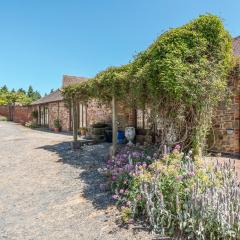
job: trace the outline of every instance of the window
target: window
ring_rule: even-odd
[[[81,103],[77,104],[77,110],[78,126],[76,127],[80,128],[83,127],[87,127],[87,106],[84,104]],[[73,127],[73,120],[72,122],[73,116],[72,117],[73,113],[73,109],[71,105],[71,118],[70,122],[71,126],[71,130]]]
[[[81,104],[80,102],[79,107],[79,127],[87,127],[87,111],[86,106],[85,104]]]
[[[48,126],[49,119],[48,114],[49,116],[48,111],[48,107],[46,106],[40,106],[39,109],[40,116],[39,121],[40,119],[40,125],[43,126]]]
[[[150,109],[143,110],[139,109],[138,108],[136,112],[137,124],[137,129],[149,129],[149,121],[148,117],[150,113]]]

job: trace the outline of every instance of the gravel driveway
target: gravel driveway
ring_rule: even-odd
[[[152,236],[146,232],[135,227],[128,229],[121,227],[116,224],[117,216],[118,211],[112,206],[110,193],[99,190],[99,184],[105,181],[96,170],[103,165],[109,148],[109,144],[103,144],[92,146],[86,146],[81,150],[73,152],[70,147],[71,136],[61,134],[57,134],[36,130],[32,130],[10,122],[0,122],[0,239],[17,240],[73,240],[122,239],[152,239]]]

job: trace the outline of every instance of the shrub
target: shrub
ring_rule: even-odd
[[[33,128],[37,128],[38,126],[36,122],[28,121],[30,122],[26,122],[25,125],[26,127]]]
[[[0,116],[0,121],[7,121],[7,117],[3,116]]]
[[[58,118],[54,120],[54,127],[57,128],[61,128],[61,120]]]
[[[144,163],[145,154],[139,162],[132,159],[132,151],[128,151],[128,157],[118,154],[112,165],[119,165],[119,159],[122,164],[121,171],[112,168],[112,185],[114,193],[113,197],[120,208],[125,222],[141,219],[145,220],[153,230],[163,236],[171,236],[180,239],[240,239],[240,190],[237,177],[233,163],[211,163],[203,161],[193,162],[191,152],[187,155],[179,151],[179,146],[169,154],[158,160],[149,157],[149,162]],[[133,164],[129,168],[129,162]]]
[[[38,117],[38,112],[39,111],[35,110],[34,111],[33,110],[31,114],[33,118],[33,119],[37,119]]]

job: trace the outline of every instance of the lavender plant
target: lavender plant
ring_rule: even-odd
[[[171,153],[164,156],[159,160],[154,159],[153,153],[151,157],[142,149],[122,149],[114,160],[110,163],[109,168],[112,173],[113,189],[115,193],[113,197],[116,201],[121,210],[125,222],[133,223],[133,219],[144,219],[154,231],[165,237],[170,236],[180,239],[240,239],[240,191],[237,173],[235,170],[235,162],[231,161],[222,163],[218,162],[201,161],[197,162],[192,160],[191,153],[184,155],[180,150],[180,146],[176,146]]]

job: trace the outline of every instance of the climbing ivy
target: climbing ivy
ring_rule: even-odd
[[[96,75],[94,78],[80,84],[66,87],[63,90],[63,95],[66,100],[75,98],[81,101],[86,101],[92,98],[97,98],[103,101],[110,101],[113,95],[120,101],[127,105],[131,104],[137,107],[142,108],[147,107],[151,109],[151,116],[155,125],[157,117],[167,121],[169,127],[169,122],[175,123],[177,129],[178,122],[185,123],[187,129],[180,129],[178,135],[188,135],[182,140],[178,139],[186,147],[194,147],[197,155],[203,147],[204,140],[211,122],[212,114],[214,108],[221,99],[225,93],[227,84],[227,78],[233,64],[232,51],[232,41],[231,37],[224,27],[222,22],[217,16],[209,15],[204,15],[179,28],[169,30],[157,38],[151,46],[144,51],[138,54],[129,64],[119,67],[110,67]]]

